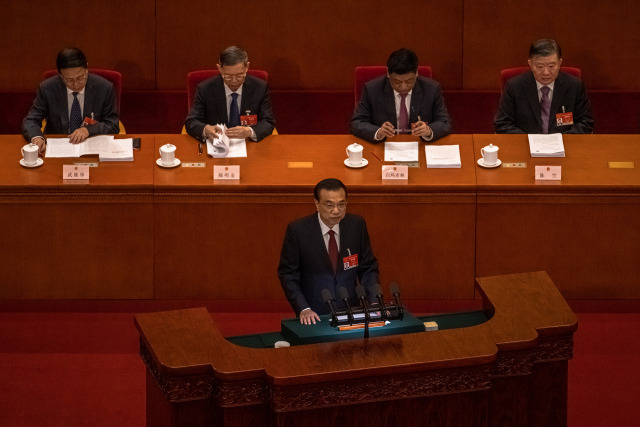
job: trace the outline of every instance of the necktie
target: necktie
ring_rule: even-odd
[[[335,237],[335,233],[332,229],[328,231],[329,237],[328,252],[332,267],[335,275],[337,271],[338,255],[338,250],[337,243]]]
[[[406,106],[406,98],[407,94],[400,94],[401,98],[399,111],[398,124],[398,128],[399,132],[404,134],[407,133],[408,125],[409,127],[408,120],[408,116]]]
[[[74,99],[72,103],[69,124],[69,133],[72,133],[79,128],[82,124],[82,115],[79,103],[77,96],[79,92],[72,92]]]
[[[541,113],[542,125],[542,133],[547,135],[548,130],[550,110],[550,106],[551,102],[548,96],[550,89],[547,85],[540,88],[542,95],[540,102]]]
[[[237,101],[238,95],[237,93],[231,93],[232,100],[230,105],[229,122],[229,127],[234,127],[240,125],[240,120],[239,109]]]

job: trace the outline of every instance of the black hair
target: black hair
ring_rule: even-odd
[[[319,194],[321,190],[336,191],[340,189],[343,189],[345,193],[345,199],[347,195],[347,190],[345,185],[339,180],[334,178],[329,178],[318,182],[314,189],[314,196],[317,201],[319,201]]]
[[[86,68],[88,67],[88,63],[86,57],[82,51],[77,48],[73,47],[68,47],[63,49],[58,53],[56,61],[57,70],[60,73],[62,69],[81,67]]]
[[[395,73],[400,75],[410,73],[416,73],[418,69],[418,58],[414,51],[405,48],[401,48],[393,52],[389,57],[387,63],[388,74]]]
[[[557,42],[552,39],[541,39],[534,42],[530,47],[529,54],[529,58],[536,56],[546,57],[557,53],[558,58],[562,58],[561,49]]]

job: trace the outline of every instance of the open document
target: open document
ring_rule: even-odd
[[[246,143],[245,139],[230,139],[226,134],[226,126],[222,124],[216,124],[222,131],[217,138],[206,140],[208,154],[215,158],[247,157]]]
[[[88,138],[83,142],[78,144],[71,144],[69,138],[51,138],[47,139],[45,157],[54,158],[79,157],[86,155],[99,155],[100,161],[133,161],[133,149],[132,145],[133,141],[131,138],[125,139],[116,139],[111,135],[99,135]]]
[[[411,141],[395,142],[387,141],[385,144],[385,161],[415,162],[419,161],[419,145],[418,141]]]
[[[565,157],[565,153],[563,143],[562,134],[558,133],[552,134],[529,134],[528,137],[530,148],[531,157]]]
[[[425,145],[425,151],[427,168],[461,168],[461,162],[459,145]]]

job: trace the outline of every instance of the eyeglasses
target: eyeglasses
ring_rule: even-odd
[[[324,208],[330,211],[332,211],[336,208],[338,208],[338,210],[343,210],[346,208],[347,204],[346,200],[345,202],[341,202],[337,204],[325,203],[321,204]]]
[[[85,72],[82,76],[74,78],[68,78],[62,77],[63,81],[68,84],[81,83],[87,79],[88,75],[89,74]]]
[[[222,78],[226,81],[234,81],[232,80],[240,81],[246,78],[246,73],[241,73],[243,74],[230,75],[226,74],[222,74]]]

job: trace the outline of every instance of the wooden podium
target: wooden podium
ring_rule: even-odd
[[[147,367],[147,426],[156,426],[369,426],[503,426],[565,426],[567,422],[567,362],[572,356],[573,334],[577,328],[577,319],[545,271],[530,273],[480,278],[475,281],[483,297],[489,321],[473,327],[283,348],[254,349],[237,346],[225,340],[204,308],[135,315],[135,323],[141,335],[141,355]]]

